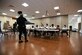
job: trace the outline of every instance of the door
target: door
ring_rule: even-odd
[[[78,23],[78,33],[81,29],[81,23]]]

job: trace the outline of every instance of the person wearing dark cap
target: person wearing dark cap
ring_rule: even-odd
[[[23,42],[21,39],[23,33],[25,37],[25,42],[28,42],[27,37],[26,24],[26,22],[30,22],[26,20],[27,19],[23,17],[22,11],[18,11],[19,16],[20,15],[17,19],[18,28],[19,34],[19,43],[21,43]]]

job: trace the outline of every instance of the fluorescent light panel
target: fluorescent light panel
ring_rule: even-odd
[[[57,13],[57,15],[60,15],[62,13]]]
[[[27,3],[23,3],[22,6],[26,7],[29,6]]]
[[[41,13],[39,11],[35,11],[35,13]]]
[[[45,15],[42,15],[42,17],[45,17]]]
[[[55,10],[58,10],[59,8],[59,6],[54,7]]]
[[[14,9],[10,9],[11,12],[15,12],[15,10]]]
[[[78,12],[82,12],[82,8],[81,10],[76,11]]]
[[[8,15],[6,13],[2,13],[2,15]]]
[[[73,16],[80,16],[77,14],[75,15]]]

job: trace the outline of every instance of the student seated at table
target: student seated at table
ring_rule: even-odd
[[[43,29],[44,29],[44,25],[43,24],[38,28]]]
[[[39,26],[37,24],[35,27],[34,34],[35,32],[35,36],[39,35],[39,30],[38,32]]]
[[[53,23],[50,28],[50,30],[55,30],[56,28]],[[52,37],[54,35],[54,31],[52,31],[48,32],[51,34]]]
[[[45,27],[44,26],[44,30],[47,29],[45,30],[49,30],[49,27],[47,23]],[[44,31],[43,36],[48,35],[49,32],[48,31]]]
[[[60,32],[60,27],[61,26],[57,25],[56,30],[59,30]]]
[[[59,36],[60,31],[60,27],[61,26],[57,25],[56,30],[59,30],[55,32],[58,34]]]
[[[68,29],[66,25],[64,25],[64,28],[63,26],[61,34],[66,33],[68,37]]]
[[[32,26],[31,29],[34,29],[34,26]]]
[[[35,30],[34,26],[31,26],[30,30],[29,28],[29,35],[32,34],[34,34],[34,28]]]
[[[39,30],[44,30],[45,28],[43,24],[42,23],[40,27],[39,25]],[[41,36],[43,35],[43,31],[40,31],[38,32],[40,37]]]
[[[53,30],[57,28],[53,25],[55,24],[52,24],[50,27],[50,29],[54,29]]]
[[[45,27],[47,29],[49,29],[49,27],[47,23]]]

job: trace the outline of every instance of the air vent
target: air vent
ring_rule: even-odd
[[[33,18],[35,15],[32,15]]]
[[[60,10],[55,10],[56,13],[60,12]]]
[[[10,5],[7,7],[14,7],[16,6]]]

